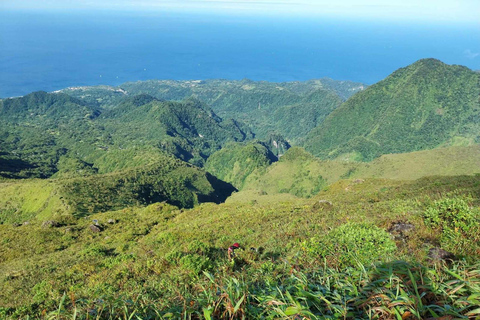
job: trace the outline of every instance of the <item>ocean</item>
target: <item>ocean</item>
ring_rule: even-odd
[[[436,58],[450,64],[461,64],[473,69],[480,69],[480,30],[478,26],[440,24],[394,23],[367,21],[344,21],[340,19],[248,16],[194,14],[166,12],[137,13],[119,12],[55,12],[9,11],[0,11],[0,97],[21,96],[37,90],[53,91],[67,87],[104,84],[117,85],[129,81],[153,79],[250,79],[282,82],[328,77],[338,80],[349,80],[372,84],[382,79],[395,70],[422,58]]]

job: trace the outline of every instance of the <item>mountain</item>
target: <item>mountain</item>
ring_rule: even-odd
[[[87,174],[83,176],[64,176],[60,175],[55,179],[29,179],[0,181],[0,225],[7,223],[21,223],[28,220],[33,221],[52,219],[68,219],[74,217],[83,217],[95,213],[122,209],[134,206],[145,206],[153,203],[164,202],[174,205],[180,208],[190,208],[198,204],[205,202],[221,203],[236,189],[231,185],[218,179],[201,169],[169,156],[156,157],[155,163],[135,168],[130,168],[106,174]]]
[[[240,80],[221,80],[189,81],[155,80],[132,82],[123,84],[118,87],[99,86],[95,87],[74,87],[65,89],[61,91],[74,97],[85,100],[108,109],[122,101],[125,97],[141,94],[147,94],[161,100],[182,100],[192,96],[206,103],[222,118],[233,118],[248,124],[255,133],[258,138],[267,139],[270,134],[275,133],[280,134],[292,142],[299,139],[316,126],[320,124],[327,115],[349,97],[365,88],[364,84],[347,81],[336,81],[325,78],[317,80],[278,83],[262,81]]]
[[[148,95],[140,95],[126,100],[116,107],[103,113],[99,120],[112,137],[113,145],[124,148],[140,145],[156,146],[168,153],[173,154],[182,160],[191,162],[201,166],[211,153],[221,148],[222,145],[229,141],[242,141],[254,138],[253,133],[243,124],[233,119],[223,120],[216,115],[208,106],[196,99],[191,98],[182,102],[160,101]]]
[[[53,174],[56,170],[55,166],[59,159],[63,155],[73,146],[78,153],[81,149],[86,154],[94,152],[96,144],[104,144],[105,135],[101,127],[97,126],[95,121],[101,112],[98,108],[90,106],[82,101],[64,94],[51,94],[44,92],[36,92],[20,98],[6,99],[0,101],[0,164],[0,174],[9,177],[47,177]]]
[[[219,82],[208,97],[207,85],[200,82],[176,82],[167,88],[178,95],[173,102],[152,94],[158,83],[152,82],[151,94],[107,86],[69,90],[75,94],[35,92],[23,98],[0,100],[0,314],[2,319],[204,319],[269,319],[474,318],[480,315],[478,296],[480,280],[479,186],[480,148],[478,142],[478,75],[465,68],[426,59],[401,70],[337,107],[346,96],[333,87],[348,88],[341,83],[318,82],[275,84],[249,81]],[[330,137],[317,150],[320,155],[341,159],[321,160],[298,145],[291,147],[286,134],[299,143],[312,126],[318,127],[305,143],[315,142],[315,137]],[[427,150],[382,155],[369,162],[342,161],[346,157],[367,160],[391,149],[395,151],[419,147]],[[237,109],[250,124],[224,117]],[[263,133],[260,141],[249,128],[256,123]],[[216,115],[214,94],[226,113]]]
[[[162,101],[147,95],[127,97],[114,107],[108,110],[62,93],[36,92],[20,98],[7,99],[0,101],[0,175],[8,178],[37,177],[45,178],[57,173],[60,159],[65,160],[60,164],[65,169],[66,164],[77,166],[92,167],[91,174],[97,171],[103,172],[150,163],[149,160],[133,161],[134,157],[123,159],[128,150],[134,150],[135,156],[145,152],[145,159],[149,159],[158,154],[172,154],[181,159],[202,166],[208,156],[229,141],[241,141],[252,139],[254,135],[245,125],[233,119],[222,120],[208,106],[193,98],[180,102],[170,102]],[[116,167],[109,164],[105,167],[103,161],[113,156],[120,165]],[[132,160],[130,164],[124,162]]]
[[[383,154],[416,151],[451,145],[466,145],[480,142],[480,106],[479,102],[480,86],[480,75],[465,67],[456,65],[448,65],[434,59],[422,59],[411,65],[396,71],[385,79],[354,95],[328,116],[322,124],[311,131],[305,139],[304,145],[307,150],[322,158],[336,158],[341,156],[366,161],[371,160]]]
[[[272,163],[272,162],[277,160],[276,156],[266,147],[262,144],[258,142],[249,142],[247,143],[233,143],[228,145],[211,155],[206,162],[205,169],[212,174],[220,179],[230,183],[238,189],[241,189],[245,183],[247,176],[251,178],[254,173],[258,174]]]

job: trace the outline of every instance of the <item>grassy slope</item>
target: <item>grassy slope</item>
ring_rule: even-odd
[[[69,219],[73,216],[84,216],[103,211],[120,209],[136,205],[146,205],[156,202],[164,201],[182,207],[190,207],[203,202],[222,202],[236,189],[232,186],[217,179],[201,169],[187,164],[171,157],[156,158],[153,164],[135,168],[124,169],[117,172],[83,177],[73,177],[45,180],[6,180],[0,181],[0,223],[22,223],[29,220],[42,221],[54,219],[60,222]]]
[[[351,98],[340,107],[330,114],[322,125],[311,131],[305,142],[305,148],[314,154],[326,158],[334,158],[345,153],[354,152],[360,159],[370,160],[383,154],[407,152],[433,148],[448,144],[455,144],[462,139],[464,144],[478,142],[478,121],[480,85],[479,74],[461,66],[451,66],[434,59],[425,59],[396,71],[388,77]]]
[[[322,272],[321,261],[312,260],[303,254],[301,242],[312,237],[322,237],[332,228],[348,222],[369,222],[387,230],[395,221],[407,221],[413,223],[416,229],[406,240],[397,242],[398,248],[393,257],[384,259],[404,259],[412,264],[411,270],[416,273],[413,260],[425,261],[427,249],[439,244],[439,232],[425,226],[421,215],[434,199],[452,196],[471,195],[470,205],[478,208],[480,191],[478,177],[431,178],[410,182],[379,180],[367,180],[361,183],[353,180],[341,181],[308,200],[278,195],[260,195],[252,202],[249,194],[240,192],[223,205],[203,204],[190,210],[179,210],[167,205],[155,204],[145,208],[129,208],[118,211],[101,213],[91,216],[105,226],[105,230],[97,235],[88,229],[91,220],[80,219],[58,228],[42,228],[39,222],[19,227],[0,225],[0,302],[0,312],[37,315],[44,309],[55,310],[63,293],[67,292],[66,311],[71,313],[74,300],[82,318],[91,309],[121,316],[123,312],[136,310],[139,315],[154,314],[155,310],[162,315],[170,313],[178,318],[184,311],[188,314],[203,313],[202,308],[207,308],[217,301],[219,310],[228,311],[228,301],[238,301],[243,293],[248,294],[245,303],[261,309],[249,309],[242,304],[242,310],[251,316],[261,317],[258,310],[275,312],[275,307],[267,301],[283,301],[281,297],[274,298],[279,291],[274,287],[294,281],[290,273],[303,277],[299,272],[308,272],[303,281],[315,283],[315,272]],[[240,242],[246,249],[251,246],[264,248],[264,253],[257,255],[247,250],[239,252],[238,265],[233,268],[226,258],[225,249],[233,242]],[[211,284],[213,292],[229,290],[231,276],[241,280],[237,288],[241,293],[222,302],[213,294],[212,300],[208,299]],[[348,302],[344,305],[358,316],[365,319],[367,310]],[[213,284],[198,271],[204,268],[216,276]],[[107,219],[117,219],[115,224],[106,224]],[[354,279],[362,287],[368,283]],[[303,288],[315,294],[314,287]],[[120,301],[133,299],[130,305]],[[289,301],[279,309],[285,311]],[[327,200],[332,204],[327,204],[318,200]],[[329,312],[326,304],[323,312]],[[375,272],[370,276],[375,279]]]
[[[395,154],[385,155],[369,163],[334,160],[319,160],[298,147],[291,148],[279,161],[266,168],[264,173],[247,178],[244,190],[260,190],[270,194],[279,192],[292,194],[305,197],[312,196],[326,186],[343,178],[355,178],[359,179],[372,178],[384,178],[402,180],[413,180],[423,177],[436,175],[441,176],[470,175],[480,173],[480,145],[475,145],[467,147],[452,147],[401,154]]]
[[[250,143],[234,144],[228,145],[210,156],[205,165],[205,169],[212,174],[222,180],[231,183],[238,189],[243,188],[246,178],[252,175],[258,175],[272,163],[274,157],[264,145],[256,142],[248,142]]]
[[[44,180],[32,180],[25,181],[13,180],[0,181],[0,192],[1,196],[0,207],[0,221],[5,224],[16,223],[22,223],[34,219],[45,220],[56,215],[66,214],[69,212],[66,206],[57,193],[58,189],[57,184],[52,181]]]

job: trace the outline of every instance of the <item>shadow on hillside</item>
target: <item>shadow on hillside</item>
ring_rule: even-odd
[[[7,157],[9,158],[1,157],[7,155],[6,153],[0,153],[0,176],[8,178],[15,178],[17,174],[25,170],[30,170],[36,168],[36,166],[28,162],[24,161],[20,159],[13,158]]]
[[[238,191],[234,186],[226,182],[221,180],[207,172],[206,176],[214,191],[207,195],[198,195],[198,200],[200,203],[205,202],[213,202],[217,204],[223,203],[233,192]]]

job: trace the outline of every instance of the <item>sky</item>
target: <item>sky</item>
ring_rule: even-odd
[[[322,16],[346,18],[390,20],[409,21],[461,23],[480,24],[480,0],[13,0],[0,0],[0,9],[58,10],[156,10],[160,11],[164,10],[190,12],[229,13],[250,15],[254,14],[300,16]]]

